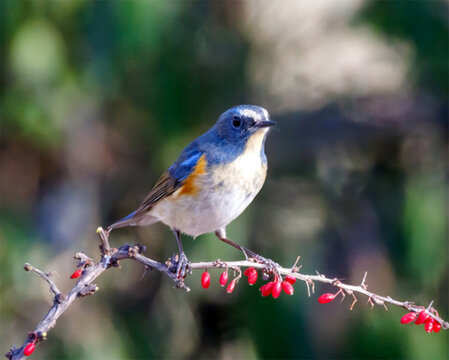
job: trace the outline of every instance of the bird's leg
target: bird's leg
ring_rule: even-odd
[[[215,234],[218,238],[220,240],[228,244],[241,251],[242,251],[245,256],[245,257],[247,261],[249,257],[254,258],[258,255],[256,254],[250,250],[230,240],[226,237],[226,234],[224,229],[220,229],[215,232]]]
[[[177,271],[176,269],[177,277],[180,279],[184,278],[187,274],[187,271],[189,267],[189,262],[183,250],[182,242],[181,241],[180,234],[179,230],[173,229],[173,232],[176,238],[178,246],[179,252],[179,257],[177,263]]]
[[[225,229],[220,229],[215,232],[215,234],[218,238],[218,239],[234,247],[243,252],[247,261],[250,258],[254,259],[257,262],[266,265],[269,271],[273,271],[277,273],[277,268],[280,265],[269,259],[265,258],[246,248],[228,239],[226,235]]]

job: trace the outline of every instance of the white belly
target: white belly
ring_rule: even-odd
[[[181,189],[154,206],[150,213],[164,223],[189,235],[194,236],[215,231],[226,226],[242,213],[251,202],[260,190],[265,180],[267,166],[261,163],[260,152],[246,152],[229,164],[217,167],[213,171],[209,169],[207,174],[201,175],[196,179],[197,193],[192,195],[179,195]]]

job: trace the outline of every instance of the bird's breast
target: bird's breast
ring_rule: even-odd
[[[189,185],[194,187],[197,191],[187,194],[182,188],[155,206],[154,211],[160,220],[170,226],[190,235],[195,236],[205,233],[212,232],[227,225],[243,212],[260,190],[265,180],[267,168],[260,155],[260,150],[248,148],[233,161],[225,164],[209,165],[204,173],[198,174]]]
[[[267,168],[266,164],[263,163],[259,153],[246,151],[232,162],[224,165],[216,165],[212,167],[210,172],[214,181],[215,186],[222,184],[223,182],[230,187],[236,187],[249,188],[261,186],[260,182],[263,184],[266,174]]]

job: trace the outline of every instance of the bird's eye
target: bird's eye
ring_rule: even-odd
[[[239,127],[241,124],[241,120],[238,116],[234,116],[232,121],[232,125],[235,127]]]

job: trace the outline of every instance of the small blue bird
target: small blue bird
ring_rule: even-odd
[[[162,176],[138,208],[126,217],[109,226],[106,231],[127,226],[145,226],[161,221],[172,229],[179,247],[179,259],[177,265],[178,276],[183,276],[188,265],[187,258],[184,253],[180,237],[180,232],[196,237],[201,234],[214,232],[219,239],[243,251],[245,255],[257,256],[253,252],[227,239],[225,227],[242,213],[255,197],[262,187],[266,177],[267,163],[264,146],[268,128],[275,125],[264,108],[253,105],[240,105],[229,109],[222,114],[214,126],[187,146],[176,160]]]

